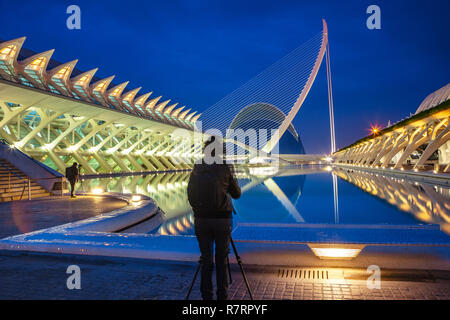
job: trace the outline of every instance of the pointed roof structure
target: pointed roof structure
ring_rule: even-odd
[[[166,114],[170,116],[171,113],[178,104],[179,103],[175,103],[169,106],[164,110],[164,114]]]
[[[184,111],[179,115],[178,119],[183,120],[184,120],[184,119],[186,116],[191,110],[191,108],[188,109]]]
[[[153,92],[149,92],[149,93],[144,94],[136,98],[135,99],[133,103],[136,105],[143,106],[144,106],[145,103],[148,98],[152,93]]]
[[[121,98],[123,101],[127,101],[131,103],[133,103],[132,102],[136,95],[142,88],[143,87],[140,87],[133,89],[123,94]]]
[[[179,108],[172,112],[171,116],[174,118],[178,117],[178,116],[180,113],[185,107],[186,106],[183,106]]]
[[[11,40],[0,43],[0,59],[6,67],[6,69],[0,68],[0,74],[7,78],[11,80],[16,77],[15,65],[17,64],[17,58],[20,50],[26,38],[27,37],[22,37],[15,39]]]
[[[98,70],[98,68],[96,68],[82,73],[70,79],[71,83],[74,85],[79,85],[88,89],[90,82],[95,74]]]
[[[90,87],[92,91],[96,91],[102,94],[104,94],[105,93],[107,88],[112,81],[115,77],[115,75],[99,80],[91,85]]]
[[[165,101],[158,104],[154,109],[156,112],[162,113],[163,111],[163,110],[171,100],[169,99]]]
[[[54,49],[50,50],[36,54],[24,60],[17,62],[18,69],[18,73],[25,77],[27,81],[31,82],[33,85],[45,90],[45,79],[44,74],[51,57],[53,55]],[[26,82],[24,84],[28,85]]]
[[[153,109],[158,101],[163,97],[161,96],[154,98],[149,101],[145,106],[145,108],[147,108],[151,110],[153,110]]]

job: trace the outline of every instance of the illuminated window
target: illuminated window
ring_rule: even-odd
[[[105,89],[106,83],[107,82],[102,82],[96,86],[93,91],[99,91],[99,92],[103,91],[104,87]]]
[[[119,105],[119,103],[115,97],[111,95],[109,95],[109,99],[114,103],[112,104],[116,104]]]
[[[29,69],[34,70],[42,69],[44,66],[46,62],[46,58],[44,57],[39,57],[31,62],[31,63],[27,65],[25,69]]]
[[[129,110],[133,112],[134,110],[134,109],[128,101],[124,100],[123,102],[129,109]]]
[[[120,87],[116,88],[110,95],[111,96],[117,96],[123,89]]]
[[[83,100],[74,92],[72,92],[73,95],[76,99],[81,100]]]
[[[0,50],[0,60],[5,60],[13,58],[15,55],[17,50],[16,46],[12,45],[10,45]]]
[[[78,81],[73,87],[77,93],[78,93],[83,97],[88,100],[89,100],[89,98],[84,88],[78,84]]]
[[[76,82],[77,85],[82,86],[86,84],[90,79],[90,77],[91,76],[87,75],[82,77]]]
[[[39,84],[42,85],[42,81],[40,77],[34,70],[26,69],[24,70],[26,74]]]
[[[106,104],[106,102],[103,97],[100,93],[99,91],[93,91],[94,96],[101,102]]]
[[[9,75],[11,75],[11,71],[8,67],[3,60],[0,60],[0,69],[7,73]]]
[[[136,108],[143,114],[145,114],[143,109],[141,105],[139,104],[135,104]]]
[[[58,78],[52,77],[52,81],[53,81],[55,85],[65,93],[68,94],[68,90],[66,89],[65,84],[60,80],[62,79]]]
[[[65,67],[61,69],[57,72],[57,73],[53,75],[52,79],[55,78],[65,78],[68,74],[70,71],[70,67]]]
[[[50,90],[54,93],[58,94],[62,94],[57,90],[53,87],[53,86],[49,84],[48,86]]]
[[[26,79],[26,78],[21,75],[19,75],[19,79],[21,83],[25,85],[30,87],[34,87],[35,86]]]

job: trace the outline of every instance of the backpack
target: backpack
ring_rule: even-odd
[[[75,168],[72,167],[67,167],[65,170],[65,174],[66,178],[70,180],[74,178],[75,178],[75,173],[73,169]]]
[[[216,166],[203,165],[194,169],[190,177],[188,188],[188,200],[193,209],[203,211],[208,210],[221,210],[227,207],[226,204],[228,200],[228,197],[224,188],[224,180],[222,176],[223,174],[222,170]]]

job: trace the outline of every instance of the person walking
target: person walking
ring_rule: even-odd
[[[204,144],[204,157],[201,162],[194,165],[188,184],[188,200],[194,211],[194,220],[195,232],[201,253],[201,282],[200,287],[202,298],[206,300],[213,300],[212,270],[214,265],[213,261],[214,243],[215,247],[216,280],[217,284],[217,300],[224,300],[228,299],[228,258],[232,226],[232,216],[233,206],[231,198],[238,199],[241,195],[241,190],[229,167],[224,161],[224,144],[213,136]]]
[[[71,197],[74,198],[76,197],[74,193],[75,189],[75,185],[76,183],[79,179],[79,170],[78,165],[75,161],[72,166],[67,168],[66,169],[66,174],[65,172],[66,177],[70,183],[71,189]]]

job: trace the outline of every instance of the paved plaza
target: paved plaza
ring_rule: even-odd
[[[75,199],[68,196],[55,196],[44,198],[0,203],[0,239],[9,236],[26,233],[67,223],[88,218],[126,206],[127,202],[113,197],[91,196],[79,196]]]
[[[46,254],[0,251],[0,299],[148,299],[153,300],[184,299],[197,265],[192,263],[105,257]],[[381,289],[367,289],[365,270],[349,269],[322,269],[320,273],[305,272],[305,269],[287,268],[246,266],[247,274],[255,299],[323,299],[330,300],[353,299],[379,299],[383,300],[400,299],[450,299],[450,274],[446,272],[416,271],[381,271]],[[232,264],[232,282],[229,293],[230,298],[234,300],[249,299],[247,291],[238,267]],[[66,272],[69,265],[78,265],[81,271],[81,289],[68,289],[66,283],[69,276]],[[200,299],[198,277],[190,298]]]

